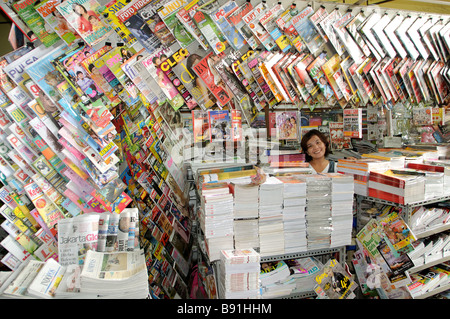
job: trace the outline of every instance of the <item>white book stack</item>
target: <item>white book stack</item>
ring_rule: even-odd
[[[259,203],[259,186],[254,184],[237,184],[231,183],[230,186],[232,189],[234,197],[234,218],[258,218]]]
[[[234,249],[242,249],[250,247],[254,249],[259,249],[259,223],[258,219],[254,218],[255,219],[234,219]]]
[[[299,252],[307,250],[306,225],[306,218],[305,214],[306,202],[306,182],[295,177],[295,175],[289,176],[278,176],[277,178],[282,181],[284,186],[283,195],[283,221],[284,231],[285,253]]]
[[[283,183],[275,177],[268,176],[263,184],[260,185],[259,190],[259,229],[260,251],[261,256],[284,254],[284,230],[282,208],[283,210]]]
[[[262,298],[267,299],[289,295],[295,287],[295,282],[290,276],[290,272],[289,268],[286,263],[282,260],[274,262],[265,262],[261,264],[261,272],[260,276],[262,292]]]
[[[307,200],[306,211],[307,233],[307,244],[308,250],[322,249],[330,247],[330,240],[332,224],[331,223],[331,178],[326,176],[313,174],[308,176],[300,177],[307,182]]]
[[[332,180],[332,190],[331,194],[332,202],[331,206],[332,226],[330,245],[332,247],[347,245],[351,244],[353,220],[354,183],[353,178],[350,176],[337,173],[331,173],[327,174]]]
[[[219,295],[225,299],[260,298],[260,255],[253,249],[234,249],[230,250],[222,250],[220,256],[220,261],[219,265],[220,269],[219,284]]]
[[[211,261],[218,260],[220,257],[220,251],[223,249],[233,249],[233,195],[231,194],[227,183],[203,183],[202,188],[201,204],[198,212],[199,222],[204,235],[207,254]]]

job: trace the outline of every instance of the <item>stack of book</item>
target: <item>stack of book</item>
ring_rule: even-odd
[[[220,269],[219,288],[219,295],[225,299],[260,298],[260,255],[253,249],[234,249],[232,250],[222,250],[220,256],[220,261],[219,265]]]
[[[298,178],[294,176],[277,176],[278,179],[283,182],[284,187],[283,194],[283,216],[285,253],[289,253],[303,251],[307,251],[306,224],[306,218],[305,214],[306,202],[306,183]]]
[[[262,298],[267,299],[289,295],[295,288],[295,282],[290,276],[290,270],[287,264],[282,260],[274,262],[265,262],[261,264],[261,271],[260,275],[262,294]]]
[[[230,187],[234,196],[234,211],[233,215],[235,219],[238,218],[257,218],[259,209],[259,186],[255,184],[240,184],[230,183]]]
[[[314,279],[316,274],[320,271],[320,262],[311,257],[302,258],[286,260],[285,261],[289,268],[291,273],[290,278],[294,279],[295,283],[295,288],[291,293],[301,293],[311,291],[313,291],[316,284]]]
[[[243,249],[248,248],[259,249],[260,244],[259,243],[259,223],[257,217],[252,219],[234,219],[234,249]]]
[[[332,224],[331,240],[330,245],[332,247],[347,245],[351,244],[353,221],[353,207],[354,185],[353,178],[350,176],[337,173],[328,173],[327,176],[331,177],[332,183],[331,198],[332,202],[331,206]]]
[[[205,243],[207,252],[211,261],[218,260],[220,257],[220,251],[223,249],[233,249],[233,197],[227,184],[229,183],[223,182],[221,183],[203,183],[201,193],[201,205],[198,214],[200,225],[205,237]]]
[[[370,171],[377,171],[384,172],[390,168],[388,161],[373,159],[366,158],[364,159],[353,160],[345,159],[339,159],[337,165],[337,172],[343,174],[352,175],[354,179],[354,190],[355,194],[364,196],[368,196],[368,189],[367,185]]]
[[[306,222],[307,220],[307,244],[308,250],[322,249],[330,247],[330,239],[332,226],[331,221],[331,178],[326,176],[313,174],[313,175],[302,177],[306,182],[307,184]]]
[[[409,168],[417,170],[423,172],[431,172],[441,173],[442,175],[442,190],[440,193],[440,189],[436,189],[438,193],[434,196],[443,196],[450,193],[450,170],[448,167],[444,166],[425,164],[412,163],[408,163],[406,167]],[[438,194],[441,193],[440,195]]]
[[[284,253],[284,238],[283,231],[284,229],[282,212],[283,208],[283,182],[272,176],[267,176],[266,180],[259,188],[259,228],[260,250],[261,256],[265,256]]]
[[[425,198],[425,177],[420,175],[398,174],[391,170],[381,173],[371,171],[369,176],[368,187],[368,196],[390,201],[401,204],[406,204],[419,201],[423,201]]]

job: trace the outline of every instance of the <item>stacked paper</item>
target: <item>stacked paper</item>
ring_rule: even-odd
[[[207,252],[211,261],[218,260],[220,257],[220,251],[223,249],[233,249],[233,195],[231,194],[227,183],[203,183],[202,188],[201,205],[198,214],[200,226],[203,231],[205,238]]]
[[[295,281],[291,278],[289,278],[290,274],[290,270],[286,263],[282,260],[274,262],[265,262],[261,264],[261,271],[260,276],[262,292],[262,298],[266,299],[284,296],[289,295],[295,287]]]
[[[111,253],[89,250],[86,256],[85,263],[80,275],[80,293],[96,294],[105,298],[147,298],[149,294],[148,276],[144,252],[141,250],[136,250],[132,252],[113,252]]]
[[[280,254],[284,254],[284,229],[282,209],[283,209],[283,191],[284,187],[282,182],[276,178],[271,176],[268,176],[263,184],[260,185],[259,190],[259,228],[260,252],[261,256]]]
[[[330,239],[332,226],[331,221],[331,178],[323,175],[312,175],[301,177],[307,184],[307,201],[306,210],[307,232],[307,236],[308,240],[307,244],[308,250],[321,249],[330,247]]]
[[[235,184],[233,183],[229,185],[232,187],[234,196],[234,218],[258,218],[258,210],[259,186],[254,184]]]
[[[384,172],[390,168],[390,161],[368,158],[353,160],[343,159],[339,159],[337,165],[337,172],[340,173],[353,176],[354,180],[354,192],[359,195],[368,196],[368,185],[369,175],[370,171]]]
[[[387,171],[384,173],[370,172],[368,186],[368,194],[369,196],[401,204],[407,204],[413,202],[425,200],[425,177],[419,175],[397,174],[391,171]]]
[[[307,250],[306,225],[306,218],[305,214],[306,202],[306,183],[303,181],[292,176],[278,176],[277,178],[284,184],[283,197],[283,217],[285,253],[298,252]]]
[[[259,226],[258,219],[234,219],[234,249],[242,249],[252,247],[250,248],[259,249]]]
[[[445,195],[450,193],[450,168],[446,166],[440,165],[421,164],[409,163],[406,168],[410,168],[422,171],[433,172],[438,172],[443,174],[443,188],[442,195]]]
[[[353,221],[353,210],[354,182],[352,177],[350,176],[337,173],[330,173],[326,175],[332,179],[331,198],[332,202],[331,206],[332,224],[331,240],[330,245],[332,247],[347,245],[351,244]]]
[[[220,256],[220,261],[219,265],[220,269],[219,288],[221,298],[229,299],[240,298],[260,298],[260,282],[259,278],[260,274],[260,255],[253,249],[234,249],[232,250],[222,250]]]

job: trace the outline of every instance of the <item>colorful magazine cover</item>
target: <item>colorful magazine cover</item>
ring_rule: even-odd
[[[127,5],[127,1],[123,0],[112,0],[106,4],[104,9],[102,12],[102,16],[106,22],[106,24],[110,25],[112,28],[124,42],[125,46],[132,47],[137,41],[135,37],[125,26],[118,18],[116,14],[118,11]]]
[[[313,24],[309,18],[314,12],[311,6],[308,6],[300,12],[296,16],[292,18],[292,23],[293,25],[311,53],[314,54],[320,49],[324,43],[324,40]]]
[[[184,26],[183,24],[178,18],[176,14],[181,8],[187,4],[187,0],[173,0],[166,3],[160,8],[158,10],[158,14],[161,19],[173,36],[173,37],[183,49],[188,46],[196,40]]]
[[[95,0],[66,0],[56,7],[61,14],[76,31],[87,44],[91,46],[95,45],[108,38],[108,37],[113,31],[111,26],[104,24],[100,18],[99,14],[100,10],[100,4]]]
[[[48,24],[59,36],[68,46],[80,38],[79,34],[74,30],[62,16],[56,8],[61,2],[60,0],[49,0],[41,2],[35,5],[36,10]]]
[[[138,9],[138,13],[141,17],[149,26],[154,35],[158,38],[162,45],[169,47],[175,43],[176,43],[176,39],[167,26],[161,18],[158,12],[159,8],[160,8],[163,1],[152,1],[152,2],[143,7]]]
[[[267,30],[262,25],[259,20],[261,18],[268,8],[267,4],[263,3],[258,4],[250,11],[243,17],[243,20],[248,27],[259,42],[263,45],[266,50],[270,51],[277,47],[277,45]]]
[[[184,26],[189,33],[195,38],[204,50],[207,50],[209,47],[209,45],[205,38],[193,21],[191,17],[191,11],[193,13],[198,7],[204,4],[204,0],[192,0],[177,12],[176,15],[180,21]]]
[[[212,51],[201,60],[193,66],[194,72],[198,75],[215,97],[217,99],[217,103],[222,106],[226,105],[230,101],[231,97],[228,93],[223,82],[220,77],[215,70],[210,66],[216,63],[214,62],[222,57],[215,55]]]
[[[236,26],[240,21],[236,19],[231,20],[235,23],[231,23],[226,17],[232,14],[232,17],[236,17],[233,13],[240,7],[233,1],[229,1],[220,7],[217,11],[213,13],[212,17],[214,21],[219,27],[229,43],[233,49],[238,50],[242,48],[246,42],[244,38],[238,30]]]
[[[37,0],[21,0],[13,3],[13,7],[19,16],[27,25],[30,29],[46,47],[51,46],[56,43],[60,40],[60,38],[38,13],[35,9],[34,6]]]
[[[228,110],[209,110],[208,113],[208,117],[210,137],[210,142],[225,141],[233,141],[232,131],[231,120],[230,114]]]
[[[275,114],[275,123],[276,135],[277,139],[282,140],[298,140],[299,136],[299,120],[297,111],[276,111]]]
[[[208,141],[210,138],[209,127],[209,118],[208,113],[207,111],[199,110],[192,110],[192,115],[193,137],[193,142],[195,143]]]
[[[330,135],[329,133],[330,139],[330,146],[331,150],[333,150],[352,149],[351,138],[349,137],[344,136],[344,126],[343,122],[329,122],[329,127]]]
[[[319,88],[326,100],[329,100],[334,94],[332,89],[327,80],[321,67],[326,63],[326,53],[321,53],[311,64],[307,66],[306,70],[310,76]]]

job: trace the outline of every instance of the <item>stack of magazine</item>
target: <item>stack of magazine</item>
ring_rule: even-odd
[[[303,181],[292,176],[276,176],[284,184],[283,197],[283,216],[285,253],[303,251],[307,251],[306,224],[305,208],[306,206],[306,183]]]
[[[253,249],[235,249],[231,250],[222,250],[220,256],[220,261],[219,265],[220,269],[219,286],[219,294],[221,298],[230,299],[251,299],[260,298],[260,255]]]

